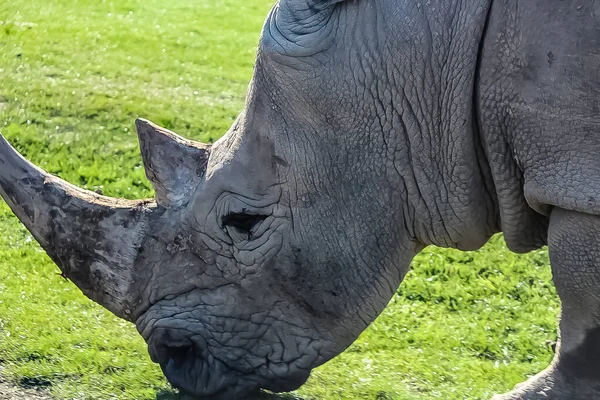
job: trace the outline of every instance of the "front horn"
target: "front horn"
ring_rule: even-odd
[[[38,168],[23,158],[0,134],[0,194],[13,211],[62,271],[63,275],[75,283],[85,295],[121,318],[132,320],[135,308],[140,301],[139,294],[132,290],[135,278],[133,266],[146,235],[151,217],[157,208],[152,201],[131,201],[106,197],[76,187]]]
[[[139,260],[148,236],[167,208],[178,208],[184,205],[204,178],[211,146],[187,140],[146,120],[138,119],[136,123],[140,140],[140,145],[147,175],[155,188],[158,205],[152,200],[132,201],[107,197],[81,189],[43,171],[26,160],[0,135],[0,194],[13,211],[62,271],[63,275],[75,283],[84,294],[116,315],[127,320],[134,320],[137,314],[136,308],[144,301],[139,292],[146,282],[139,282],[146,274],[140,274],[136,265]]]

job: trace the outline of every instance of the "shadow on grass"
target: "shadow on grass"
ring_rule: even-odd
[[[273,394],[261,391],[244,398],[243,400],[305,400],[299,397],[289,394]],[[160,390],[156,396],[156,400],[195,400],[195,398],[169,390]]]

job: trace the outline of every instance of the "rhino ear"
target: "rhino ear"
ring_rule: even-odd
[[[297,56],[309,56],[319,52],[328,45],[331,34],[326,28],[332,24],[328,23],[336,5],[348,0],[281,0],[274,8],[270,17],[268,27],[270,36],[274,39],[271,44],[281,52],[288,55]],[[269,36],[262,38],[268,40]]]
[[[348,0],[279,0],[279,6],[294,8],[298,10],[308,10],[319,11],[324,10],[333,6],[336,4]]]
[[[280,0],[276,8],[278,24],[280,29],[294,31],[305,31],[308,35],[321,27],[323,22],[327,20],[332,9],[337,4],[348,0]]]
[[[156,194],[157,203],[166,207],[182,206],[188,202],[191,195],[203,179],[205,174],[210,152],[210,146],[188,140],[164,128],[158,126],[149,121],[142,119],[137,119],[136,124],[142,156],[147,177],[153,184]]]

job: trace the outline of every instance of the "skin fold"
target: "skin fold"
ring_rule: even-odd
[[[600,65],[600,5],[593,1],[547,0],[518,1],[450,0],[279,0],[266,19],[245,107],[229,131],[212,147],[189,141],[142,119],[136,122],[147,176],[156,189],[156,200],[132,202],[111,199],[78,189],[41,171],[22,158],[0,136],[0,194],[62,270],[84,293],[119,316],[135,323],[151,354],[173,385],[198,398],[235,399],[261,388],[277,391],[291,391],[304,383],[312,369],[343,352],[382,311],[407,272],[412,258],[427,244],[469,250],[481,248],[492,234],[502,231],[511,250],[525,252],[548,244],[556,286],[563,302],[556,358],[548,369],[499,399],[600,399],[600,301],[596,284],[600,279],[597,253],[600,227],[599,91]]]

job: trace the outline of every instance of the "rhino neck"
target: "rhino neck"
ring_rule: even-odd
[[[479,136],[474,102],[479,50],[486,26],[491,0],[374,1],[346,2],[335,15],[336,23],[346,29],[332,39],[336,44],[307,65],[295,59],[286,63],[259,52],[254,80],[256,87],[249,101],[248,115],[269,115],[273,123],[272,132],[293,132],[292,136],[278,134],[275,149],[293,169],[292,176],[300,176],[292,197],[298,200],[299,216],[305,207],[324,221],[334,219],[336,204],[344,204],[353,217],[352,223],[373,231],[394,232],[388,236],[404,238],[407,229],[409,241],[468,250],[480,247],[499,229],[494,185]],[[266,129],[257,124],[241,130],[255,132]],[[316,204],[324,210],[316,213]]]
[[[392,99],[398,122],[388,139],[387,148],[393,150],[392,157],[395,169],[401,177],[413,218],[414,236],[424,243],[467,250],[480,248],[492,234],[499,231],[495,191],[486,156],[480,141],[474,101],[478,63],[478,53],[489,14],[490,1],[440,1],[415,4],[407,10],[397,6],[391,1],[385,3],[389,10],[382,10],[394,20],[410,22],[402,24],[393,42],[388,45],[388,53],[394,65],[391,85],[396,91],[396,98]]]

